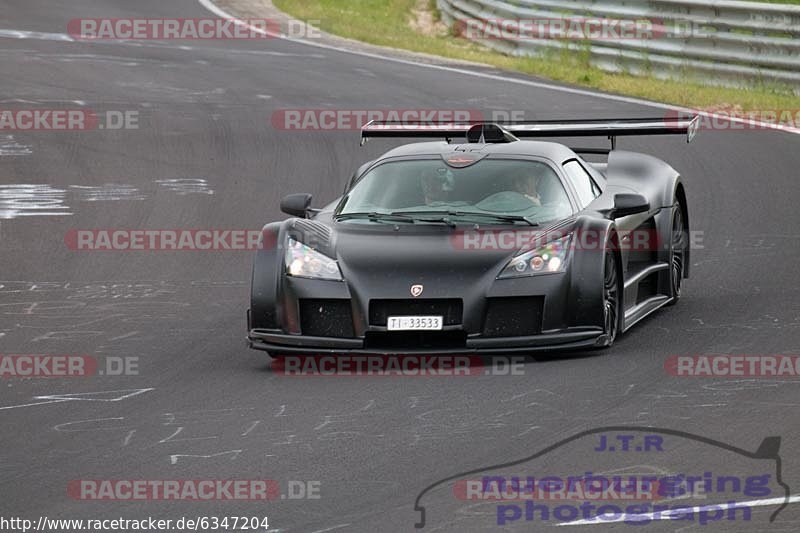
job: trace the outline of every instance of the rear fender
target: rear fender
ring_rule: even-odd
[[[680,179],[678,172],[662,160],[649,155],[632,152],[614,150],[610,152],[606,173],[609,184],[626,187],[646,197],[650,203],[652,207],[668,207],[673,205],[676,200],[675,195]]]

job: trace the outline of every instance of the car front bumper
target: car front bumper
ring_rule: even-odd
[[[496,354],[529,353],[562,350],[584,349],[605,346],[606,336],[601,328],[585,327],[543,333],[529,336],[484,338],[476,337],[468,337],[464,345],[452,346],[417,346],[382,348],[384,347],[365,347],[364,338],[336,338],[286,334],[280,330],[258,329],[251,329],[247,337],[249,348],[268,351],[274,354],[316,355],[323,354],[352,354],[375,355],[408,354],[467,354],[471,353]]]

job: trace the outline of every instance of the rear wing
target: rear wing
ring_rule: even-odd
[[[464,137],[467,143],[496,143],[511,142],[524,138],[570,137],[605,136],[610,140],[612,149],[616,149],[616,136],[629,136],[683,134],[688,142],[692,141],[698,129],[699,117],[694,116],[686,118],[645,118],[569,120],[520,121],[494,123],[477,121],[432,122],[420,121],[371,121],[361,128],[361,145],[371,138],[445,138],[449,141],[458,137]]]

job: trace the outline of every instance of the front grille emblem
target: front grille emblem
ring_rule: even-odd
[[[413,297],[417,297],[421,295],[423,291],[424,288],[422,284],[415,284],[410,287],[410,292]]]

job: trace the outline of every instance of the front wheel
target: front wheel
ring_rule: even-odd
[[[620,285],[616,258],[613,252],[608,251],[605,255],[604,264],[604,286],[603,295],[604,317],[604,324],[606,339],[605,346],[611,346],[619,333],[620,315]]]

